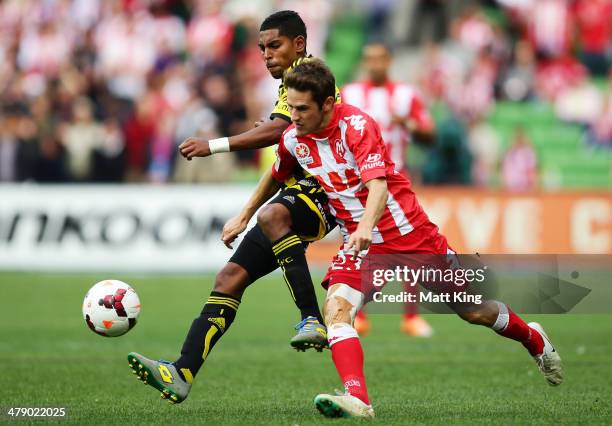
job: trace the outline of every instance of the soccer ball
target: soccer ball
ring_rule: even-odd
[[[100,335],[108,337],[116,337],[124,334],[134,327],[140,312],[141,304],[138,296],[134,289],[124,282],[117,280],[105,280],[95,284],[88,292],[85,297],[82,308],[83,316],[89,328],[94,332]]]

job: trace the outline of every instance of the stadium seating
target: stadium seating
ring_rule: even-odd
[[[358,66],[361,56],[362,48],[365,42],[364,27],[364,17],[356,14],[348,14],[338,18],[330,28],[329,40],[326,52],[326,61],[334,73],[339,86],[349,82],[354,76],[355,70]]]
[[[584,129],[578,125],[562,123],[555,117],[554,112],[548,104],[532,103],[498,102],[489,118],[490,124],[499,132],[504,148],[507,148],[513,132],[517,126],[522,126],[525,130],[538,153],[542,185],[546,188],[560,187],[565,188],[610,188],[612,181],[612,152],[603,150],[595,150],[587,146],[584,141]]]

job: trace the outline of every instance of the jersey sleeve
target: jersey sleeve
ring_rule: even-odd
[[[422,130],[428,131],[433,130],[434,126],[434,121],[426,107],[425,103],[419,94],[415,94],[413,97],[409,115],[409,119],[413,120],[416,124],[417,129]]]
[[[281,84],[278,93],[278,97],[273,110],[270,115],[270,119],[279,118],[283,119],[291,123],[291,115],[287,101],[287,91],[284,85],[285,84]]]
[[[272,167],[272,177],[279,182],[284,182],[291,177],[295,169],[299,165],[297,161],[286,148],[284,142],[284,134],[277,146],[276,160]]]
[[[379,127],[373,119],[369,117],[360,115],[358,116],[352,116],[349,122],[350,132],[351,137],[347,137],[347,142],[356,160],[361,178],[364,183],[376,178],[386,177],[386,160],[387,154]]]

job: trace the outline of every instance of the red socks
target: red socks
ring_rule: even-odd
[[[521,342],[523,345],[529,352],[532,356],[536,356],[542,354],[544,347],[544,342],[542,337],[538,331],[529,327],[521,318],[508,308],[507,309],[508,320],[506,326],[501,330],[496,332],[501,335],[508,338]]]
[[[357,312],[356,317],[362,320],[367,320],[367,316],[366,312],[362,309],[361,309]]]
[[[341,380],[349,394],[360,399],[360,400],[369,405],[369,400],[363,370],[363,351],[359,339],[355,337],[352,337],[335,343],[331,346],[332,358]]]

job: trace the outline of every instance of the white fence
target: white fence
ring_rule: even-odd
[[[197,272],[217,270],[233,253],[220,242],[220,232],[225,221],[239,212],[252,190],[252,186],[131,186],[81,185],[59,186],[0,185],[0,270],[95,271]]]

